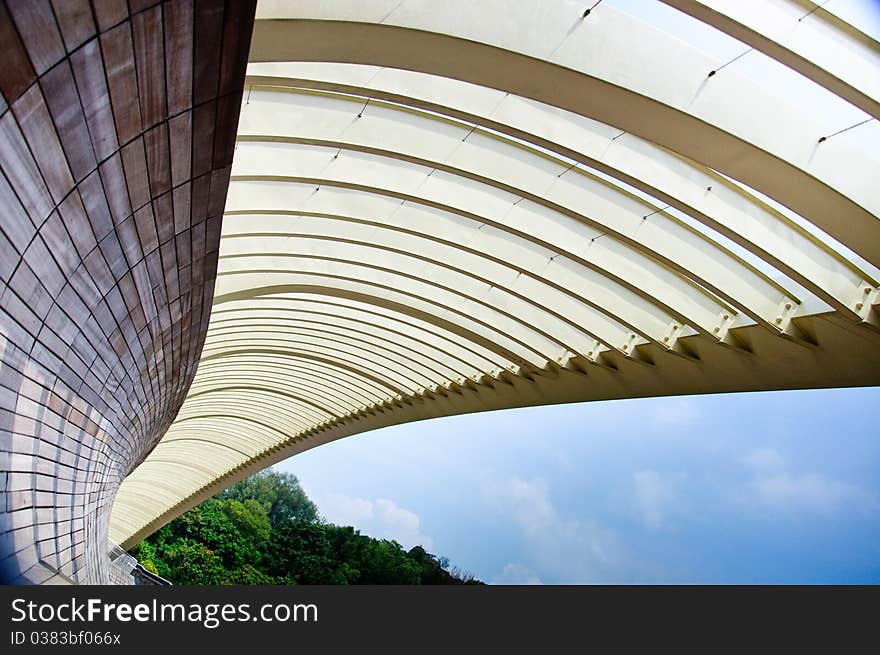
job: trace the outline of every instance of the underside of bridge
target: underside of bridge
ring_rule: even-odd
[[[0,31],[14,63],[0,72],[2,376],[2,576],[12,582],[105,582],[107,539],[129,546],[210,495],[275,462],[334,439],[402,422],[484,410],[591,400],[702,393],[880,384],[880,161],[880,45],[841,18],[807,0],[732,3],[719,0],[667,0],[662,3],[595,2],[474,0],[276,1],[241,2],[8,2],[0,14]]]

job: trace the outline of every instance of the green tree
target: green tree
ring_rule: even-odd
[[[211,498],[182,516],[178,528],[183,538],[200,542],[213,551],[227,567],[232,568],[258,560],[261,554],[260,545],[247,535],[242,533],[232,516],[236,517],[239,523],[247,524],[246,511],[239,501],[221,501]]]
[[[318,520],[317,508],[300,487],[296,476],[267,469],[235,484],[219,494],[219,498],[243,501],[250,499],[257,501],[265,508],[272,527],[277,527],[287,520],[312,522]]]
[[[295,476],[267,471],[240,482],[172,521],[132,549],[132,553],[148,569],[178,584],[447,584],[478,583],[471,575],[448,571],[448,560],[434,556],[418,545],[406,552],[396,541],[372,539],[349,526],[336,526],[319,520],[317,509],[301,489]]]
[[[157,567],[159,574],[173,580],[176,584],[191,585],[217,585],[226,583],[229,573],[223,564],[221,558],[203,544],[183,540],[177,543],[163,553],[165,561],[165,567]]]
[[[274,577],[249,564],[243,566],[228,572],[228,574],[222,584],[243,585],[270,585],[279,583]],[[296,582],[290,581],[290,585]]]
[[[235,527],[244,540],[250,543],[262,552],[271,537],[271,527],[265,507],[254,499],[246,499],[242,502],[231,498],[221,504],[222,511]]]

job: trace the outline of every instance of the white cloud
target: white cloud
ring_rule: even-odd
[[[785,462],[782,456],[775,450],[771,448],[761,448],[751,451],[744,459],[745,464],[750,468],[756,471],[777,471],[785,468]]]
[[[488,503],[498,512],[510,518],[522,534],[531,574],[538,580],[580,584],[615,582],[632,575],[632,562],[625,562],[621,547],[614,532],[589,519],[569,519],[560,515],[550,498],[546,485],[542,480],[529,480],[513,477],[484,487],[484,494]],[[510,575],[523,573],[523,569],[513,568]]]
[[[535,572],[529,568],[519,563],[508,563],[503,569],[501,573],[493,582],[494,584],[509,585],[542,585],[544,584]]]
[[[678,477],[664,476],[654,470],[646,470],[632,473],[635,504],[641,519],[648,528],[655,529],[660,529],[668,526],[669,514],[675,510],[674,506],[677,501],[677,495],[675,489]]]
[[[697,422],[700,417],[700,413],[697,405],[692,399],[684,397],[671,397],[656,399],[653,415],[654,422],[669,426],[689,426]]]
[[[865,511],[875,505],[870,495],[853,485],[812,474],[794,474],[784,471],[756,477],[752,484],[752,488],[757,498],[764,503],[777,508],[806,509],[819,511],[825,513],[834,513],[845,508],[855,508]]]
[[[348,496],[340,494],[330,494],[313,498],[325,519],[330,522],[345,526],[351,525],[366,535],[377,538],[395,540],[407,549],[419,544],[429,551],[433,550],[433,540],[428,536],[421,533],[419,516],[414,512],[399,506],[394,501],[380,498],[373,500]]]
[[[754,474],[748,486],[749,498],[769,507],[784,510],[803,510],[832,514],[845,509],[855,509],[859,511],[869,511],[875,508],[877,504],[876,499],[866,491],[854,485],[813,473],[805,473],[790,470],[785,459],[778,451],[768,448],[753,450],[743,461]]]
[[[512,510],[514,520],[530,535],[538,533],[549,525],[555,525],[559,523],[559,518],[548,496],[545,483],[539,480],[527,481],[516,477],[509,479],[502,493],[506,493],[506,498],[499,499]]]

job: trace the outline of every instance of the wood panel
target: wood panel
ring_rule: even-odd
[[[176,414],[193,375],[210,314],[220,229],[256,2],[158,0],[0,0],[0,38],[6,59],[0,73],[0,470],[5,481],[0,499],[0,581],[18,583],[64,582],[101,583],[108,582],[107,524],[113,500],[122,478],[146,457]]]

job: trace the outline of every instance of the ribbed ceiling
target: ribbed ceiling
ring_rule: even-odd
[[[877,154],[849,138],[837,138],[835,117],[810,110],[669,34],[603,2],[588,14],[571,2],[336,2],[260,3],[223,227],[213,312],[199,369],[184,406],[161,443],[124,484],[115,505],[111,537],[129,543],[248,473],[320,443],[384,425],[457,413],[537,404],[669,394],[880,383],[880,341],[876,311],[880,241]],[[760,15],[737,15],[739,3],[668,2],[732,36],[862,111],[877,111],[878,44],[818,7],[802,20],[804,2],[769,0]]]

